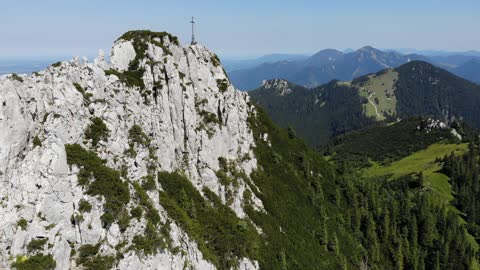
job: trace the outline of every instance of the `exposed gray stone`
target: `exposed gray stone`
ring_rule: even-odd
[[[252,151],[255,141],[246,121],[253,108],[247,105],[248,95],[234,89],[231,85],[223,92],[217,87],[217,80],[228,80],[222,68],[214,65],[211,61],[213,54],[201,45],[183,47],[175,45],[166,38],[162,41],[171,54],[167,54],[161,47],[148,43],[147,56],[140,64],[145,70],[143,77],[149,102],[145,102],[140,89],[126,87],[115,75],[105,76],[106,69],[127,70],[131,61],[136,55],[131,41],[119,40],[113,45],[109,63],[105,61],[103,53],[92,63],[77,58],[64,62],[58,67],[50,67],[36,75],[22,75],[23,82],[10,79],[9,75],[0,76],[0,101],[6,105],[0,107],[0,249],[0,269],[9,268],[9,257],[27,253],[26,245],[31,238],[48,236],[50,244],[45,252],[53,255],[59,269],[75,268],[75,258],[70,258],[70,242],[77,247],[102,241],[102,255],[115,254],[115,245],[123,241],[131,242],[132,238],[144,231],[145,221],[132,220],[126,231],[122,233],[116,223],[106,230],[101,223],[104,199],[100,197],[89,197],[78,183],[77,176],[79,168],[67,165],[64,145],[77,143],[86,148],[91,148],[84,135],[92,116],[101,117],[110,131],[108,141],[100,143],[95,150],[99,156],[107,161],[106,165],[116,169],[126,164],[129,179],[136,182],[148,174],[149,148],[140,146],[136,148],[137,154],[133,159],[122,154],[129,147],[128,130],[135,124],[140,125],[151,140],[150,146],[158,158],[154,165],[161,171],[183,171],[199,191],[206,187],[218,194],[225,204],[225,187],[220,184],[215,173],[219,168],[219,156],[234,161],[238,170],[242,170],[248,175],[256,168],[257,162]],[[130,251],[118,263],[117,269],[182,269],[185,264],[197,269],[214,269],[213,265],[204,259],[196,244],[172,222],[170,234],[174,244],[186,253],[173,254],[168,249],[146,258]],[[244,217],[243,204],[243,191],[250,188],[242,181],[230,207],[240,217]],[[78,205],[79,199],[86,199],[93,205],[90,213],[82,213],[83,221],[72,224],[70,218],[79,214]],[[149,195],[163,222],[169,218],[158,202],[158,191],[151,191]],[[243,258],[238,269],[257,269],[259,264]],[[83,95],[73,86],[77,82],[90,96],[90,103],[85,102]],[[29,221],[26,231],[21,230],[16,223],[21,216]],[[203,116],[207,111],[219,121],[207,122]],[[32,141],[37,135],[43,144],[34,148]],[[254,197],[254,206],[262,210],[262,202]],[[133,201],[127,206],[130,210],[137,203]]]

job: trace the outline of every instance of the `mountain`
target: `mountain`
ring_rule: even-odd
[[[278,95],[278,90],[274,87],[264,87],[272,83],[266,83],[260,88],[249,93],[253,100],[265,109],[275,122],[284,127],[291,127],[312,146],[317,146],[327,143],[329,139],[341,134],[374,124],[395,122],[399,119],[406,119],[413,116],[427,116],[444,121],[450,122],[454,119],[461,119],[474,128],[480,128],[480,110],[476,104],[480,104],[480,86],[458,77],[449,72],[422,61],[413,61],[394,69],[386,69],[377,73],[360,77],[350,82],[343,82],[333,81],[329,83],[315,88],[309,89],[299,86],[294,86],[296,90],[287,95]],[[285,82],[283,84],[293,85]]]
[[[248,69],[240,70],[229,72],[229,76],[232,81],[232,83],[235,82],[235,87],[242,90],[248,90],[256,88],[260,85],[263,80],[269,79],[282,78],[291,74],[295,73],[301,66],[302,61],[293,61],[285,60],[277,62],[273,63],[263,63],[257,66]]]
[[[314,87],[332,80],[336,79],[344,81],[349,81],[356,77],[379,71],[386,68],[395,67],[413,60],[421,60],[425,58],[418,55],[404,55],[394,52],[384,52],[369,46],[367,46],[353,52],[345,53],[332,49],[323,50],[304,60],[290,61],[283,61],[264,64],[248,69],[233,71],[229,73],[230,78],[235,86],[243,90],[249,90],[257,88],[263,80],[269,79],[280,78],[286,79],[300,85],[307,87]]]
[[[221,58],[223,65],[227,72],[231,72],[237,70],[251,68],[258,65],[265,63],[272,63],[282,61],[289,61],[302,60],[308,58],[308,56],[300,54],[269,54],[254,59],[240,60],[230,59],[226,57]]]
[[[307,57],[306,55],[300,54],[282,54],[278,53],[276,54],[268,54],[255,59],[256,61],[262,63],[275,62],[289,60],[293,60],[306,59]]]
[[[428,62],[437,66],[448,70],[458,76],[477,82],[478,80],[476,76],[470,76],[471,72],[475,74],[480,71],[477,66],[473,65],[463,68],[461,66],[466,65],[472,61],[480,62],[480,58],[473,53],[457,54],[434,56],[426,56],[418,54],[402,54],[392,50],[386,51],[382,51],[369,46],[366,46],[353,52],[345,53],[332,49],[323,50],[306,59],[288,60],[262,64],[248,68],[232,71],[228,73],[234,85],[243,90],[251,90],[259,87],[262,81],[277,78],[282,78],[303,86],[311,88],[328,82],[332,80],[350,81],[357,77],[380,71],[387,68],[394,68],[409,62],[417,60]],[[472,69],[470,73],[464,70],[465,68]]]
[[[458,67],[471,61],[480,61],[480,56],[471,55],[465,54],[466,55],[461,55],[453,54],[455,55],[435,56],[429,56],[427,62],[429,62],[439,67],[447,69],[453,72],[454,72],[454,69]]]
[[[4,58],[0,57],[0,75],[12,73],[26,73],[30,74],[44,69],[53,63],[57,62],[59,58],[39,58],[29,59],[17,57],[8,58]],[[67,59],[61,57],[59,59]]]
[[[398,80],[395,84],[395,95],[397,99],[397,116],[402,118],[412,115],[426,115],[441,119],[449,120],[453,118],[462,119],[471,126],[475,128],[480,128],[480,109],[477,105],[480,100],[480,86],[471,82],[456,76],[451,73],[424,62],[411,62],[394,70],[399,73]]]
[[[106,62],[102,52],[92,64],[78,58],[53,64],[45,70],[28,76],[12,74],[0,76],[0,229],[0,269],[70,269],[82,266],[86,269],[182,269],[187,266],[196,269],[230,268],[237,265],[239,269],[256,269],[259,260],[249,259],[249,246],[244,242],[248,234],[257,231],[245,219],[244,205],[247,198],[252,209],[263,209],[261,202],[242,178],[231,175],[230,170],[248,175],[258,167],[253,150],[256,142],[246,120],[254,108],[248,105],[248,97],[231,86],[216,56],[201,45],[181,47],[176,37],[164,32],[132,31],[125,34],[116,41],[111,51],[110,62]],[[197,214],[206,216],[201,220],[191,221],[178,206],[177,187]],[[217,227],[228,227],[234,250],[222,243],[226,237]],[[212,202],[223,205],[214,208]],[[228,260],[223,254],[228,249]]]
[[[280,126],[293,128],[299,136],[312,145],[317,146],[319,142],[326,142],[333,136],[345,133],[374,123],[376,122],[363,112],[362,104],[367,102],[366,98],[359,95],[357,88],[337,81],[333,81],[328,84],[312,89],[308,89],[288,82],[284,80],[273,80],[271,81],[265,81],[261,88],[248,93],[256,103],[265,109],[269,116]]]
[[[476,60],[470,60],[450,70],[454,73],[473,82],[480,84],[480,59]]]
[[[43,71],[29,75],[11,74],[0,76],[0,265],[3,269],[243,269],[376,269],[409,268],[470,269],[478,267],[478,246],[471,211],[475,212],[475,198],[458,189],[458,209],[446,205],[447,199],[439,201],[435,182],[430,180],[430,168],[437,168],[436,157],[448,150],[458,148],[455,153],[465,154],[465,144],[453,137],[447,141],[429,128],[419,130],[427,140],[411,151],[435,146],[435,154],[430,155],[424,174],[409,170],[404,175],[388,179],[382,175],[362,179],[341,171],[298,138],[292,130],[278,128],[260,107],[253,104],[247,94],[233,89],[217,56],[199,44],[181,47],[177,38],[167,32],[128,31],[114,43],[109,61],[105,61],[103,53],[92,63],[77,58],[53,64]],[[349,84],[331,83],[316,94],[325,101],[310,106],[324,106],[331,115],[338,118],[338,125],[350,117],[347,109],[356,108],[359,119],[364,119],[361,106],[368,98],[362,97]],[[309,90],[279,80],[265,83],[264,87],[282,98],[296,95],[308,97]],[[455,170],[455,165],[465,161],[453,155],[446,160],[446,172],[454,179],[466,179],[461,173],[475,171],[472,160],[460,166],[469,170]],[[475,183],[458,181],[458,187],[469,187]],[[335,100],[343,102],[333,106]]]
[[[470,56],[480,56],[480,51],[471,50],[467,51],[456,51],[434,50],[421,50],[410,48],[399,48],[395,49],[387,49],[390,51],[395,51],[404,54],[415,54],[427,56],[442,56],[440,57],[457,55]]]
[[[315,66],[315,65],[319,65],[321,63],[330,62],[334,62],[338,61],[342,58],[344,54],[340,51],[333,49],[324,49],[326,50],[322,50],[315,54],[310,57],[306,60],[307,64]]]

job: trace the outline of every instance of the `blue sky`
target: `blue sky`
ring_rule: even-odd
[[[183,43],[189,42],[190,30],[189,19],[192,15],[197,18],[198,40],[214,51],[225,56],[254,56],[270,53],[312,53],[325,48],[357,48],[366,45],[382,48],[407,48],[449,50],[480,50],[480,0],[404,0],[400,1],[360,0],[344,0],[328,1],[298,0],[294,1],[268,0],[215,1],[211,0],[129,0],[0,0],[0,57],[11,56],[48,56],[95,55],[98,49],[108,50],[114,40],[124,32],[133,29],[149,29],[170,32],[180,37]]]

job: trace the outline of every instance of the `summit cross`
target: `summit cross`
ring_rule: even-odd
[[[192,36],[191,45],[195,45],[196,44],[194,32],[194,27],[195,21],[193,16],[190,22],[192,25]]]

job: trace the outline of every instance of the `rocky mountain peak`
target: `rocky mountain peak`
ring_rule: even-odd
[[[427,134],[435,130],[442,130],[449,129],[451,134],[456,138],[460,140],[462,140],[462,135],[453,127],[448,125],[444,122],[437,119],[427,118],[421,121],[417,127],[417,130],[426,132]]]
[[[283,96],[287,95],[293,92],[291,85],[287,80],[279,79],[273,79],[271,80],[264,80],[262,83],[262,87],[263,89],[272,90],[278,95]]]
[[[93,63],[79,58],[53,64],[45,70],[28,76],[11,74],[0,76],[0,240],[0,268],[8,268],[13,260],[27,260],[31,254],[29,243],[43,243],[41,252],[54,261],[57,269],[72,269],[88,263],[77,256],[86,250],[94,250],[104,263],[117,269],[181,269],[186,265],[196,269],[212,269],[216,266],[204,257],[195,242],[168,213],[159,200],[159,194],[165,190],[159,176],[173,174],[185,179],[202,195],[215,196],[241,220],[244,216],[244,193],[253,194],[241,176],[250,174],[258,166],[253,151],[255,141],[246,120],[254,109],[249,104],[249,96],[234,89],[225,73],[217,56],[201,45],[181,46],[176,37],[164,32],[132,31],[124,34],[113,45],[109,63],[104,58],[103,52]],[[240,269],[256,269],[259,264],[246,258],[238,258]],[[143,250],[145,237],[158,237],[157,245],[147,251]],[[249,203],[259,210],[263,203],[253,195],[249,195]]]
[[[166,32],[153,32],[146,30],[138,30],[136,31],[130,31],[122,35],[115,43],[112,49],[111,56],[111,62],[117,69],[122,70],[134,69],[139,65],[142,60],[149,61],[164,60],[159,58],[165,55],[173,55],[171,50],[181,49],[178,38]]]
[[[363,47],[357,50],[357,52],[363,52],[372,53],[372,52],[374,53],[379,51],[379,50],[371,46],[363,46]]]

